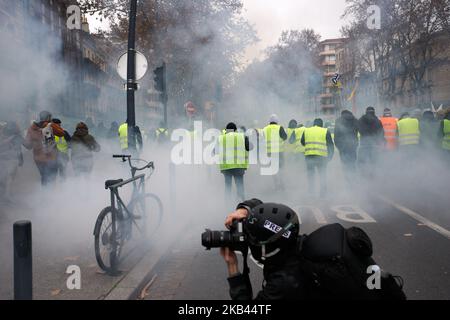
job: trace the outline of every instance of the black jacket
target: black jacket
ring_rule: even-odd
[[[358,120],[358,129],[361,136],[360,146],[370,147],[384,144],[384,130],[381,121],[373,114],[367,114],[363,116]]]
[[[344,112],[341,117],[336,120],[335,129],[335,134],[334,141],[336,146],[341,152],[352,151],[356,150],[359,144],[358,133],[358,120],[354,117],[352,113],[348,112]]]
[[[265,283],[262,289],[255,297],[256,300],[287,300],[308,299],[307,293],[312,291],[308,289],[307,282],[300,269],[300,261],[296,253],[296,246],[282,253],[278,253],[283,255],[278,261],[271,264],[266,263],[263,270]],[[249,276],[250,275],[238,274],[227,279],[230,286],[230,295],[233,300],[253,300],[253,292]],[[237,208],[253,208],[262,203],[259,199],[252,199],[239,204]]]
[[[436,134],[439,130],[439,122],[433,119],[425,119],[424,117],[420,123],[421,143],[427,148],[435,148],[439,147],[440,142]]]
[[[356,281],[354,275],[358,276],[355,269],[358,269],[365,278],[367,266],[376,264],[368,255],[372,255],[372,245],[369,237],[361,230],[353,230],[347,229],[343,237],[342,231],[335,233],[337,225],[329,225],[327,229],[322,229],[322,235],[318,238],[312,234],[299,236],[296,243],[294,242],[291,247],[282,249],[279,253],[265,262],[263,271],[264,277],[264,283],[261,291],[256,295],[255,300],[325,300],[348,299],[357,300],[361,299],[378,300],[382,299],[393,300],[405,300],[406,296],[395,278],[391,276],[386,277],[382,276],[381,283],[383,290],[370,290]],[[248,274],[238,274],[228,278],[232,300],[253,300],[252,286]],[[239,204],[237,208],[245,208],[249,210],[261,204],[261,200],[253,199]],[[327,257],[334,256],[333,252],[339,253],[347,267],[334,260],[321,260],[321,257]],[[322,286],[317,286],[317,272],[322,273],[323,279]],[[332,284],[327,280],[334,279],[332,289],[326,286]],[[336,244],[347,238],[346,244]],[[308,257],[316,257],[313,263]],[[334,244],[329,248],[325,248],[330,243]],[[355,250],[351,245],[357,244]],[[332,242],[327,244],[324,239]]]

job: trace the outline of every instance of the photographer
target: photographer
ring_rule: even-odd
[[[299,261],[295,253],[296,252],[297,236],[299,229],[299,224],[297,215],[293,211],[286,207],[282,206],[282,210],[290,211],[293,221],[289,238],[281,237],[266,245],[258,246],[250,246],[251,252],[254,258],[264,264],[264,279],[266,284],[256,298],[258,300],[297,299],[305,299],[307,295],[306,281],[302,277]],[[230,295],[233,300],[252,300],[252,289],[248,274],[241,274],[239,270],[237,257],[235,253],[227,248],[221,248],[221,253],[228,266],[230,290]],[[236,212],[228,216],[225,224],[229,228],[234,221],[240,221],[248,218],[251,209],[262,205],[262,201],[255,199],[244,202],[238,205]],[[274,233],[267,229],[262,228],[255,225],[254,232],[255,240],[263,241],[269,239]],[[291,220],[286,218],[286,214],[273,215],[273,223],[283,227]]]
[[[264,284],[262,289],[256,296],[256,300],[282,300],[323,299],[405,300],[406,298],[402,290],[403,280],[380,270],[381,285],[378,291],[368,288],[367,280],[370,275],[365,272],[369,266],[377,266],[372,258],[372,243],[364,231],[355,227],[347,229],[338,224],[327,225],[308,235],[299,235],[300,227],[298,216],[292,209],[281,204],[265,203],[257,199],[252,199],[238,205],[236,211],[227,217],[225,224],[232,231],[237,221],[242,221],[242,229],[253,258],[263,264]],[[230,292],[232,300],[251,300],[253,296],[245,252],[244,257],[244,272],[240,273],[236,254],[232,249],[221,247],[221,253],[228,267]]]

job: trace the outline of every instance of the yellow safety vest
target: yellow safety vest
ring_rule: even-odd
[[[219,157],[219,166],[221,171],[229,170],[234,169],[248,169],[248,153],[245,148],[245,136],[243,133],[231,132],[229,133],[220,135],[218,139]]]
[[[326,136],[327,136],[328,129],[316,126],[305,129],[304,133],[305,135],[305,156],[317,156],[328,157],[328,152]]]
[[[63,137],[61,137],[55,136],[55,140],[56,146],[59,152],[67,154],[68,152],[68,144],[65,138]]]
[[[169,136],[169,133],[167,129],[163,128],[159,128],[157,129],[156,130],[156,136],[158,139],[160,135],[163,134],[167,137]]]
[[[301,139],[303,134],[305,130],[305,128],[306,127],[296,128],[295,129],[289,128],[287,130],[287,134],[288,138],[285,142],[284,151],[288,153],[293,153],[297,154],[306,152],[305,151],[305,149],[303,145],[301,145]],[[292,145],[290,142],[291,137],[294,132],[295,132],[295,141]]]
[[[420,140],[420,133],[419,120],[414,118],[406,118],[398,121],[399,143],[400,146],[411,145],[418,145]]]
[[[450,120],[445,119],[444,122],[443,132],[444,134],[442,146],[443,149],[448,150],[450,151]]]
[[[264,129],[258,128],[256,128],[257,131],[259,136],[262,136],[264,133]]]
[[[281,126],[276,124],[270,124],[263,129],[266,143],[266,150],[268,154],[276,153],[280,153],[283,152],[283,142],[279,134]]]
[[[128,149],[128,127],[127,123],[125,123],[120,126],[118,131],[119,133],[119,137],[121,149],[124,150]]]
[[[197,139],[197,131],[193,130],[194,131],[187,130],[188,134],[191,139],[192,140]]]

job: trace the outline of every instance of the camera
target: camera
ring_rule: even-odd
[[[234,221],[229,231],[212,231],[208,229],[201,236],[202,240],[202,244],[208,251],[212,248],[218,248],[227,247],[234,251],[238,251],[243,252],[248,249],[247,238],[243,230],[243,226],[242,222]]]

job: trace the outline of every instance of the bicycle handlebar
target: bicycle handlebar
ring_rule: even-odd
[[[129,165],[133,172],[134,171],[141,171],[147,169],[154,169],[154,162],[148,162],[145,166],[141,168],[135,167],[131,164],[131,160],[137,160],[147,162],[147,161],[140,159],[131,159],[131,155],[113,155],[113,158],[122,158],[122,161],[125,162],[128,160]]]
[[[125,161],[126,158],[130,159],[131,157],[131,155],[113,155],[113,158],[121,158]]]

